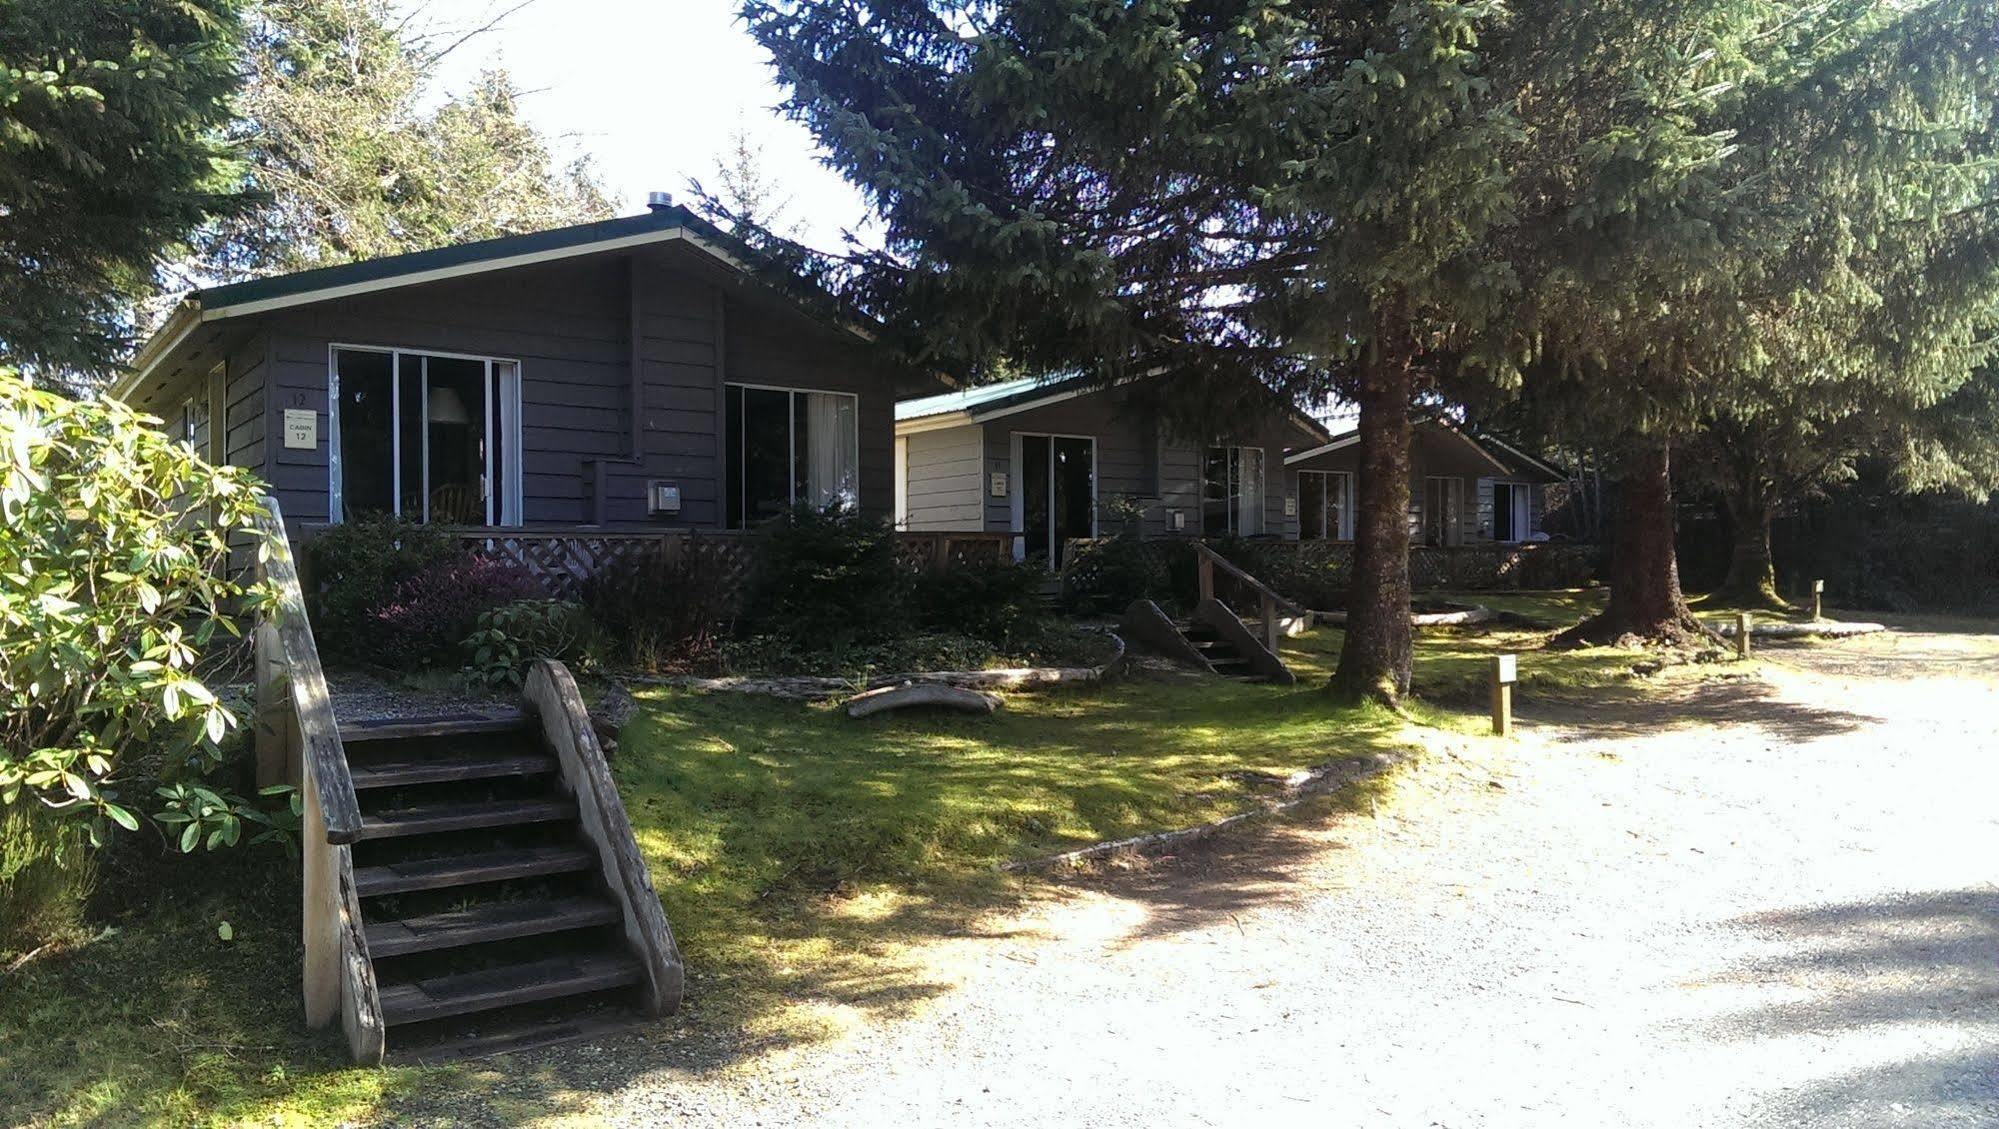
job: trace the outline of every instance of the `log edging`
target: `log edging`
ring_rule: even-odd
[[[1429,613],[1411,613],[1411,625],[1415,627],[1456,626],[1484,623],[1497,618],[1497,613],[1492,609],[1483,605],[1474,605],[1457,611]],[[1314,610],[1310,614],[1316,623],[1334,626],[1343,626],[1347,620],[1347,613],[1343,611]]]
[[[1801,623],[1780,621],[1764,622],[1752,622],[1750,632],[1751,638],[1807,638],[1816,637],[1833,638],[1854,637],[1887,631],[1886,624],[1856,621],[1828,621]],[[1735,633],[1735,623],[1725,621],[1720,624],[1705,624],[1724,638],[1732,638]]]
[[[1098,843],[1090,846],[1030,859],[1009,861],[998,865],[999,870],[1010,873],[1034,872],[1114,857],[1152,857],[1181,846],[1201,841],[1227,830],[1290,811],[1329,791],[1373,779],[1408,761],[1409,753],[1376,753],[1354,760],[1341,760],[1297,773],[1285,781],[1283,799],[1267,800],[1250,810],[1199,825]]]
[[[860,692],[908,683],[949,685],[972,690],[1001,690],[1016,691],[1091,686],[1112,680],[1122,672],[1129,655],[1124,639],[1115,633],[1105,632],[1115,648],[1111,659],[1094,667],[1032,667],[969,671],[906,672],[873,676],[864,682],[854,679],[814,676],[756,678],[746,677],[707,678],[694,676],[624,676],[624,681],[700,691],[759,694],[791,701],[819,701],[850,697]]]

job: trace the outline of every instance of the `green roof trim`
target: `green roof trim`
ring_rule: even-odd
[[[1090,388],[1090,380],[1085,376],[1033,377],[974,387],[954,392],[901,401],[896,406],[895,420],[902,422],[965,411],[975,415],[982,411],[998,410],[1046,397]]]
[[[435,271],[553,251],[684,228],[707,239],[728,242],[728,236],[683,207],[671,206],[641,215],[611,219],[308,270],[198,290],[192,296],[204,310],[216,310]]]

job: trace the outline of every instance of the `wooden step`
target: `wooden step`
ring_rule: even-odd
[[[483,1024],[473,1033],[391,1053],[389,1059],[392,1063],[430,1066],[614,1036],[642,1026],[647,1020],[627,1009],[613,1007],[602,1013],[583,1016]]]
[[[536,799],[524,800],[429,804],[364,815],[356,841],[547,822],[573,818],[577,811],[573,800]]]
[[[369,955],[376,959],[604,925],[618,921],[621,913],[613,903],[595,898],[568,898],[564,899],[483,903],[464,909],[406,919],[368,924],[365,929]]]
[[[518,731],[526,727],[527,719],[519,710],[476,713],[461,713],[426,717],[398,718],[344,723],[338,728],[342,745],[358,742]]]
[[[384,986],[379,994],[385,1022],[393,1026],[578,995],[637,984],[643,978],[638,962],[622,954],[607,953],[580,957],[558,957],[521,964]]]
[[[589,870],[599,862],[593,852],[582,847],[552,846],[497,851],[376,866],[357,867],[354,872],[357,892],[363,898]]]
[[[356,791],[414,785],[546,774],[556,768],[555,758],[544,753],[494,756],[443,755],[432,757],[411,756],[351,765],[350,772]]]

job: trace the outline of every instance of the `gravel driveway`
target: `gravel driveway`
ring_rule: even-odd
[[[1376,815],[1262,829],[1142,872],[1076,882],[985,936],[938,941],[924,956],[942,992],[907,1019],[856,1019],[831,1040],[697,1068],[652,1041],[575,1049],[547,1065],[574,1087],[555,1105],[578,1123],[709,1125],[1209,1125],[1424,1126],[1999,1125],[1999,637],[1901,634],[1772,652],[1767,681],[1709,684],[1673,699],[1586,717],[1534,712],[1516,745],[1467,739],[1418,765]],[[615,1089],[591,1086],[592,1061],[614,1069]]]

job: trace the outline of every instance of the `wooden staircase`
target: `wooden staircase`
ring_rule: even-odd
[[[505,714],[336,725],[281,529],[265,569],[280,591],[279,616],[259,631],[259,763],[291,765],[303,790],[305,988],[307,1022],[317,1026],[340,1018],[356,1061],[433,1061],[504,1052],[600,1034],[678,1008],[683,983],[678,952],[576,686],[562,664],[544,661],[530,667],[522,710]]]
[[[1235,644],[1226,639],[1211,625],[1197,620],[1178,625],[1179,633],[1214,674],[1243,681],[1265,681],[1268,677],[1255,669],[1249,657]]]

